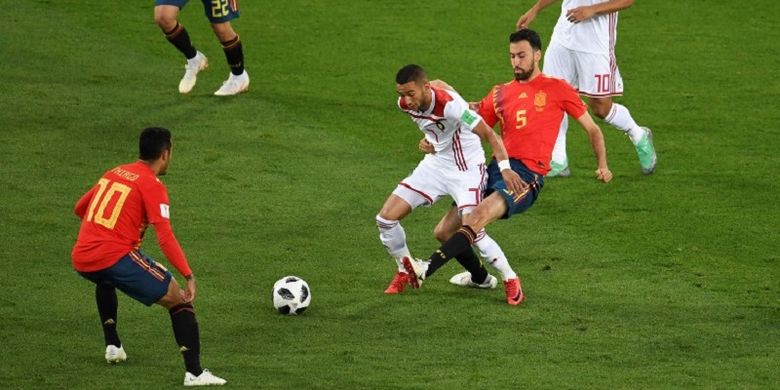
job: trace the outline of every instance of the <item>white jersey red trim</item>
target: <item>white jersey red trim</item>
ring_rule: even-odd
[[[618,16],[617,12],[595,16],[579,23],[570,23],[566,16],[567,11],[574,8],[593,5],[606,2],[609,0],[563,0],[561,6],[561,13],[553,31],[550,43],[555,42],[570,50],[600,54],[609,54],[614,61],[614,50],[617,37],[617,26]]]
[[[452,168],[462,171],[477,168],[479,164],[484,164],[485,156],[479,136],[472,131],[482,119],[477,113],[470,109],[467,102],[460,95],[453,91],[431,88],[433,96],[430,107],[423,112],[409,109],[402,98],[398,98],[398,107],[410,116],[412,120],[424,134],[426,138],[434,147],[436,153],[427,155],[424,159],[431,159],[441,168]]]

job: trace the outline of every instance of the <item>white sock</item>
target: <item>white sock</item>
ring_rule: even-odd
[[[638,144],[644,134],[644,132],[634,120],[629,111],[625,106],[615,103],[613,103],[609,113],[604,120],[608,123],[614,126],[628,135],[634,145]]]
[[[568,127],[568,118],[565,114],[560,125],[558,136],[552,153],[552,160],[558,164],[563,165],[567,163],[566,140],[566,135]]]
[[[376,221],[380,234],[380,240],[388,252],[395,260],[397,264],[399,272],[405,272],[405,269],[402,263],[402,258],[406,256],[411,257],[410,252],[406,244],[405,237],[405,232],[399,221],[388,220],[376,215]]]
[[[504,281],[518,277],[511,267],[504,253],[500,247],[483,229],[477,235],[477,240],[475,240],[474,245],[477,248],[479,255],[500,272]]]

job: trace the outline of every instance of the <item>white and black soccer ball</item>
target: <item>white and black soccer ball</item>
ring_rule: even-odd
[[[307,283],[302,279],[296,276],[286,276],[274,283],[272,297],[274,307],[281,313],[287,315],[295,315],[303,313],[311,303],[311,292]]]

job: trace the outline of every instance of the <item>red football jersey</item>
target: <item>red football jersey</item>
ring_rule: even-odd
[[[77,241],[72,251],[72,262],[75,269],[82,272],[93,272],[110,267],[129,252],[139,248],[148,223],[154,225],[160,245],[166,257],[183,275],[188,276],[191,272],[183,252],[174,236],[170,227],[170,216],[167,190],[148,165],[140,161],[114,168],[106,172],[94,187],[89,190],[77,203],[74,211],[82,220]]]
[[[529,82],[525,83],[514,81],[495,86],[480,103],[478,112],[491,128],[500,121],[502,139],[510,157],[520,160],[531,170],[541,175],[547,174],[550,169],[549,164],[564,112],[577,119],[586,112],[587,108],[576,90],[563,80],[541,74]]]

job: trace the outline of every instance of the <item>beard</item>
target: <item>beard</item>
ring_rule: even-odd
[[[517,81],[524,81],[528,80],[535,70],[535,66],[536,65],[532,64],[529,70],[524,72],[520,71],[519,73],[517,69],[516,68],[514,74],[516,82]]]

